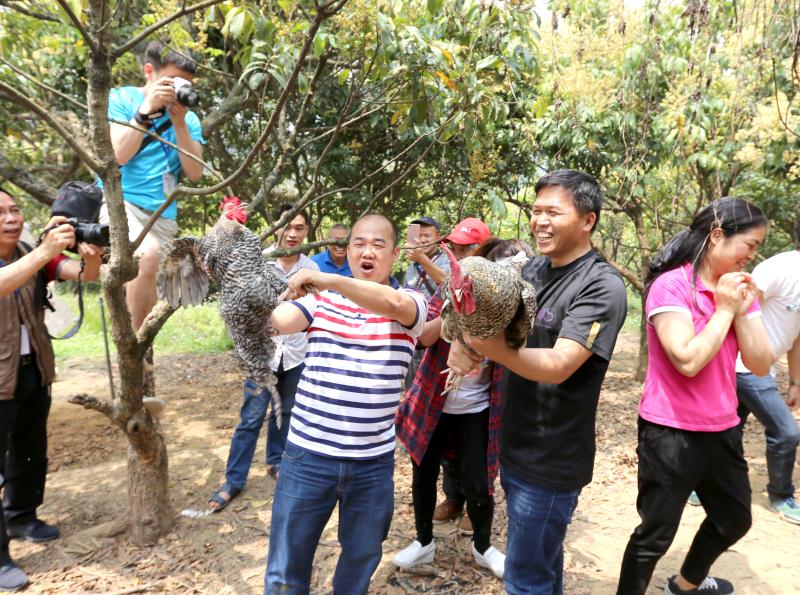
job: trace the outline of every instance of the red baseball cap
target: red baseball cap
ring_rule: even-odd
[[[481,244],[491,237],[491,233],[488,227],[485,223],[478,219],[469,217],[463,220],[456,225],[453,230],[445,239],[456,244],[462,245]]]

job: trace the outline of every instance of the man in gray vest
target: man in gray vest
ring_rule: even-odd
[[[82,273],[79,261],[70,259],[61,253],[67,249],[75,249],[76,239],[74,230],[65,217],[52,217],[36,248],[20,241],[24,220],[21,210],[9,193],[0,187],[0,357],[0,473],[3,479],[3,498],[0,507],[0,591],[19,590],[29,582],[25,573],[14,564],[9,553],[9,537],[21,538],[34,542],[48,541],[59,537],[59,529],[38,519],[35,511],[43,500],[47,461],[47,442],[46,425],[51,402],[50,387],[55,375],[55,359],[49,336],[44,323],[44,307],[46,296],[46,283],[53,280],[96,280],[101,262],[101,248],[81,243],[76,248],[86,264]]]

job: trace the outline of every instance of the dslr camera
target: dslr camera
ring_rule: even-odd
[[[60,187],[53,204],[51,211],[52,216],[66,216],[75,232],[76,242],[84,242],[105,247],[110,246],[109,225],[97,223],[102,200],[102,191],[94,184],[78,181],[66,182]],[[70,250],[75,250],[78,246],[72,246]]]
[[[177,99],[179,103],[187,107],[195,107],[199,102],[199,95],[195,90],[191,82],[181,77],[174,77],[173,82]]]
[[[74,229],[76,239],[76,243],[84,242],[86,243],[104,247],[110,246],[110,240],[109,225],[82,221],[74,217],[69,217],[68,222]]]

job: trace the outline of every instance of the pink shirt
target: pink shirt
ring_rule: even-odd
[[[692,431],[719,432],[738,425],[735,365],[738,349],[737,339],[732,325],[719,351],[694,378],[690,378],[680,373],[671,362],[662,347],[651,321],[654,315],[664,312],[682,312],[691,316],[696,335],[704,328],[715,311],[714,293],[697,280],[694,295],[691,287],[692,267],[687,265],[664,273],[653,282],[646,301],[648,353],[648,370],[638,414],[646,420],[656,424]],[[757,299],[748,311],[748,317],[761,315]]]

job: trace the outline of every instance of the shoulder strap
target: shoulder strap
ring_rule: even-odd
[[[160,136],[173,125],[171,119],[167,119],[167,120],[158,126],[154,131],[156,135]],[[147,146],[151,143],[158,141],[154,136],[146,135],[136,153],[137,154],[143,150]]]

